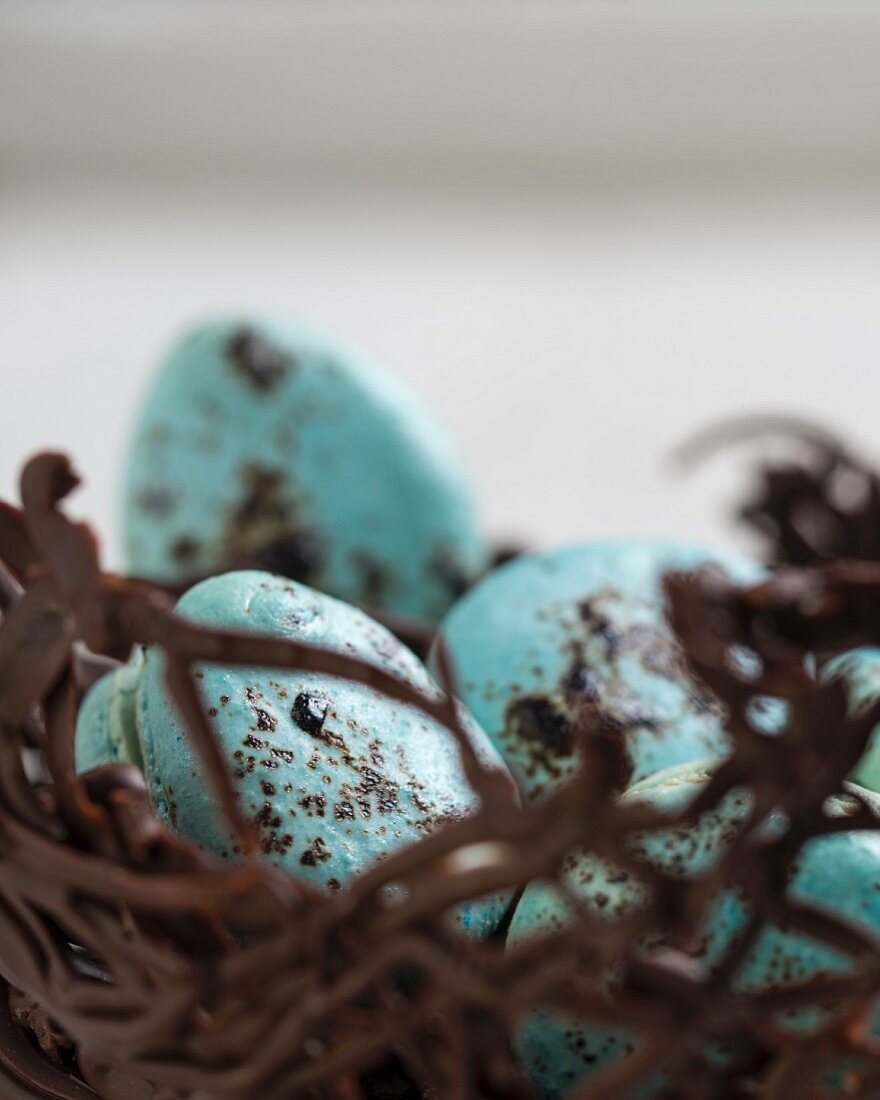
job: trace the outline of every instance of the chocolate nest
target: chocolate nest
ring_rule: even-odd
[[[789,534],[781,489],[763,509],[779,519],[779,560],[799,564],[752,588],[737,589],[715,570],[667,577],[668,612],[690,666],[725,705],[735,748],[677,822],[690,823],[734,788],[750,788],[755,806],[745,826],[708,875],[692,881],[670,878],[635,860],[628,838],[638,831],[671,824],[648,807],[615,802],[620,742],[586,702],[575,730],[582,766],[575,777],[536,806],[521,807],[506,777],[480,763],[447,697],[431,702],[367,663],[295,642],[204,629],[175,617],[171,595],[150,584],[102,572],[91,530],[67,518],[60,506],[77,481],[65,457],[42,453],[27,464],[21,480],[22,508],[0,508],[0,975],[0,1095],[5,1098],[156,1100],[286,1100],[290,1098],[525,1098],[535,1095],[512,1054],[510,1035],[533,1006],[555,1009],[645,1036],[636,1054],[592,1076],[572,1097],[618,1097],[663,1069],[668,1097],[821,1097],[823,1072],[846,1060],[845,1096],[880,1096],[880,1060],[866,1021],[880,990],[880,943],[820,910],[790,901],[785,879],[804,842],[821,833],[879,827],[870,809],[859,801],[844,820],[824,814],[825,798],[839,791],[880,719],[880,703],[851,715],[841,682],[816,683],[804,656],[880,639],[880,563],[841,559],[845,539],[830,539],[827,554],[806,554]],[[167,655],[167,681],[211,785],[245,853],[254,853],[254,838],[242,816],[192,674],[197,662],[310,669],[365,683],[442,720],[455,738],[480,810],[384,860],[335,895],[323,896],[254,857],[230,869],[164,829],[152,814],[140,772],[118,764],[77,776],[73,760],[76,707],[89,684],[137,643],[160,645]],[[464,938],[444,915],[460,901],[542,879],[558,883],[567,855],[581,847],[636,870],[649,887],[646,906],[613,922],[588,914],[544,938],[506,951],[502,933],[482,943]],[[742,992],[734,978],[765,922],[771,920],[826,942],[854,958],[852,972],[759,992]],[[711,973],[687,950],[713,897],[724,887],[748,896],[751,918]],[[750,702],[758,694],[787,699],[790,717],[783,733],[767,737],[749,724]],[[830,1008],[823,1030],[806,1038],[778,1027],[778,1012],[806,1005]],[[759,660],[747,681],[731,647],[747,647]],[[596,977],[612,965],[620,979],[612,998],[598,989]],[[846,551],[872,544],[874,528],[862,519]],[[759,825],[774,808],[789,825],[770,839]],[[706,1057],[707,1045],[721,1041],[732,1054],[723,1066]],[[648,930],[672,946],[649,954],[638,944]]]

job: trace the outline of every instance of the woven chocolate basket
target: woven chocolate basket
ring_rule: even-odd
[[[798,563],[752,589],[735,589],[716,571],[667,577],[668,610],[690,668],[725,705],[734,750],[674,822],[643,805],[618,802],[619,734],[596,706],[584,704],[576,733],[582,766],[574,778],[537,805],[522,807],[505,776],[480,762],[446,697],[432,702],[368,664],[302,644],[203,629],[174,616],[170,594],[143,582],[101,572],[94,535],[61,509],[76,480],[65,457],[45,453],[29,461],[21,480],[21,506],[0,509],[0,976],[0,1094],[4,1099],[283,1100],[290,1098],[523,1098],[537,1095],[516,1061],[511,1038],[528,1013],[539,1007],[638,1035],[634,1051],[571,1090],[578,1098],[635,1096],[640,1083],[661,1081],[642,1096],[721,1097],[880,1096],[880,1056],[869,1025],[880,986],[880,942],[827,912],[790,899],[785,886],[803,845],[821,833],[880,828],[868,803],[853,794],[845,818],[825,814],[826,797],[839,793],[880,719],[880,703],[850,714],[841,682],[817,683],[806,656],[880,639],[880,565],[852,559],[875,556],[880,494],[869,471],[864,515],[847,529],[835,515],[828,480],[844,459],[826,449],[820,471],[766,471],[764,493],[749,515],[774,535],[777,560]],[[243,819],[192,674],[196,661],[310,670],[359,681],[431,713],[452,731],[480,809],[380,863],[333,896],[320,895],[254,856],[254,837]],[[128,765],[107,766],[78,777],[74,764],[74,729],[78,704],[89,684],[137,643],[158,645],[167,653],[167,684],[246,859],[230,869],[164,829],[152,815],[142,774]],[[541,940],[505,948],[504,929],[483,943],[462,936],[445,914],[463,900],[545,879],[565,894],[565,861],[579,848],[593,851],[645,882],[645,905],[612,921],[586,910]],[[751,815],[711,871],[695,880],[665,875],[634,855],[631,837],[654,828],[685,827],[737,788],[751,791]],[[736,974],[768,921],[824,942],[853,961],[845,970],[758,990],[742,989]],[[707,968],[692,945],[709,907],[722,888],[747,900],[749,918],[720,961]],[[750,702],[771,695],[788,704],[787,727],[774,737],[752,728]],[[801,1032],[779,1027],[780,1013],[821,1008],[822,1026]],[[769,833],[759,826],[775,810],[786,825]],[[731,652],[753,654],[748,677]],[[803,530],[804,499],[811,501],[810,533]],[[614,970],[613,995],[597,977]]]

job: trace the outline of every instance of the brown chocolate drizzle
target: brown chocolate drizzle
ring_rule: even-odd
[[[633,858],[632,833],[670,823],[648,807],[615,800],[620,760],[587,701],[571,734],[583,766],[538,805],[521,806],[505,773],[486,764],[474,750],[451,699],[448,661],[437,653],[446,695],[433,700],[358,659],[287,640],[204,629],[174,616],[168,595],[153,586],[101,572],[89,529],[68,520],[59,505],[75,481],[61,455],[42,455],[29,462],[23,480],[24,511],[6,508],[0,526],[4,602],[0,641],[0,972],[8,985],[0,1002],[0,1095],[75,1100],[227,1100],[472,1098],[519,1100],[535,1095],[511,1053],[510,1032],[535,1005],[641,1033],[639,1051],[585,1082],[577,1098],[618,1097],[662,1070],[674,1097],[820,1097],[822,1074],[848,1058],[847,1095],[868,1097],[880,1089],[880,1059],[866,1027],[872,1000],[880,994],[880,944],[830,914],[791,901],[784,885],[804,841],[831,830],[877,828],[877,818],[858,800],[844,825],[823,813],[825,797],[838,791],[880,719],[880,702],[850,716],[840,683],[818,684],[809,676],[806,654],[880,639],[880,566],[837,562],[822,569],[790,569],[762,585],[737,590],[712,570],[667,579],[670,614],[690,669],[727,707],[734,750],[675,823],[682,828],[735,788],[751,787],[756,811],[707,876],[693,881],[666,878]],[[258,858],[254,824],[243,819],[192,671],[200,661],[318,671],[364,683],[445,723],[454,739],[480,807],[322,896]],[[143,778],[127,765],[77,776],[72,757],[82,647],[111,660],[124,656],[134,643],[161,645],[168,655],[169,684],[215,795],[251,859],[225,867],[163,828],[150,811]],[[582,913],[577,922],[506,952],[500,937],[481,942],[461,936],[445,914],[468,898],[558,877],[568,855],[586,846],[646,883],[648,904],[613,920]],[[768,919],[825,941],[854,958],[853,971],[754,993],[733,986],[736,971]],[[713,972],[685,950],[721,885],[746,892],[755,915]],[[766,737],[749,724],[750,702],[761,694],[784,697],[791,717],[783,734]],[[833,1013],[817,1037],[779,1031],[774,1014],[804,1005],[832,1005]],[[20,757],[33,717],[51,785],[29,781]],[[784,811],[790,827],[775,838],[757,828],[771,807]],[[597,991],[592,976],[610,967],[619,978],[613,997]],[[737,1053],[723,1066],[705,1056],[711,1042]],[[672,946],[648,954],[637,945],[645,932]],[[301,705],[302,719],[320,731],[320,707]],[[301,849],[305,862],[322,860],[318,840]],[[747,676],[731,648],[752,654]]]
[[[788,439],[799,445],[804,454],[800,461],[764,462],[758,469],[758,484],[750,500],[741,506],[739,516],[765,537],[771,564],[810,565],[840,558],[880,561],[880,472],[827,431],[811,423],[787,417],[755,416],[728,421],[711,427],[680,448],[677,459],[686,464],[698,462],[724,446],[768,436]]]

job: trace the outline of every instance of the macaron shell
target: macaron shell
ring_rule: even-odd
[[[794,864],[789,896],[843,919],[875,936],[880,932],[880,832],[853,831],[820,837],[808,843]],[[544,1097],[555,1097],[638,1048],[638,1034],[606,1032],[585,1020],[541,1011],[528,1015],[515,1039],[515,1049]],[[697,829],[660,830],[634,838],[633,846],[664,872],[689,879],[706,873],[733,838],[750,802],[747,792],[733,791],[714,809],[703,816]],[[763,929],[737,976],[736,987],[744,992],[783,988],[823,972],[846,972],[854,965],[845,955],[805,936],[768,926]],[[631,912],[645,900],[644,884],[593,855],[577,856],[567,873],[567,882],[594,915],[612,919]],[[571,910],[551,888],[538,884],[528,887],[512,919],[508,939],[509,948],[562,927],[575,917]],[[681,809],[697,794],[712,768],[707,763],[689,776],[687,766],[674,768],[633,787],[621,800],[644,802],[671,814]],[[742,901],[729,892],[715,899],[696,950],[698,960],[710,969],[717,964],[748,917]],[[815,1029],[823,1020],[818,1010],[807,1010],[778,1019],[781,1026],[801,1031]],[[827,812],[844,815],[853,805],[844,798],[831,800]],[[880,813],[880,798],[860,789],[859,793]],[[631,1096],[653,1095],[663,1086],[660,1078],[655,1085]],[[783,826],[778,819],[768,824],[768,833]],[[880,1035],[880,1014],[875,1015],[875,1031]]]
[[[130,763],[142,767],[136,724],[136,700],[143,664],[143,650],[137,647],[130,662],[105,674],[86,693],[78,713],[75,745],[77,770],[81,772],[108,763]]]
[[[103,675],[89,690],[83,700],[78,712],[76,738],[76,764],[78,771],[83,772],[102,765],[111,763],[126,762],[122,754],[122,745],[113,728],[112,714],[112,701],[115,691],[115,681],[121,670],[114,670]]]
[[[487,565],[487,550],[477,528],[471,491],[459,457],[448,436],[413,394],[360,352],[287,318],[215,321],[192,331],[171,353],[146,400],[135,429],[128,461],[124,499],[124,542],[130,571],[171,585],[249,563],[298,579],[343,598],[434,621]]]
[[[621,787],[673,764],[721,755],[729,749],[719,704],[686,672],[681,652],[665,619],[662,577],[668,570],[689,570],[713,561],[739,582],[755,581],[763,575],[762,567],[744,558],[674,543],[643,541],[609,541],[520,558],[492,572],[456,604],[439,628],[455,668],[461,698],[503,754],[525,794],[535,800],[576,770],[571,725],[583,700],[595,702],[608,728],[619,733],[621,748]]]
[[[197,671],[199,690],[231,766],[245,815],[255,826],[265,858],[318,888],[333,891],[392,852],[473,811],[477,803],[464,778],[456,745],[450,733],[414,708],[405,707],[364,686],[320,674],[205,666]],[[420,662],[385,629],[354,608],[288,580],[249,570],[209,579],[190,590],[178,604],[179,613],[200,623],[294,638],[362,657],[430,695],[438,691]],[[239,857],[165,686],[163,655],[150,649],[138,693],[138,728],[145,771],[156,812],[179,832],[227,860]],[[461,924],[479,934],[490,931],[501,917],[507,898],[494,897],[465,905],[457,915]],[[488,741],[468,715],[463,717],[482,757],[503,766]]]

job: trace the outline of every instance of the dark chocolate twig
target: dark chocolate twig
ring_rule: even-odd
[[[584,706],[576,733],[582,768],[538,805],[519,806],[504,775],[477,756],[454,704],[454,676],[442,648],[436,651],[443,691],[429,696],[361,661],[277,639],[204,629],[176,617],[168,594],[153,586],[102,573],[90,531],[67,520],[58,506],[74,481],[64,458],[45,456],[28,465],[24,488],[29,565],[14,568],[0,642],[0,967],[69,1041],[77,1062],[57,1070],[74,1100],[84,1096],[75,1065],[100,1096],[286,1100],[290,1094],[387,1100],[384,1081],[401,1090],[395,1098],[480,1096],[492,1100],[524,1100],[530,1094],[511,1051],[510,1034],[536,1006],[591,1021],[598,1030],[638,1032],[638,1052],[585,1083],[579,1095],[606,1097],[662,1071],[676,1096],[810,1094],[820,1073],[851,1057],[877,1058],[862,1022],[866,1005],[880,993],[880,947],[873,936],[787,895],[789,872],[804,844],[826,834],[874,827],[870,804],[854,799],[851,817],[826,817],[821,806],[840,786],[880,720],[880,704],[849,716],[841,683],[815,683],[806,657],[880,639],[880,565],[845,563],[785,572],[763,584],[740,590],[715,571],[668,579],[670,617],[690,669],[725,704],[733,749],[692,803],[673,817],[615,798],[615,757],[594,707]],[[474,813],[389,856],[335,894],[321,897],[258,859],[226,869],[164,829],[150,813],[143,781],[118,765],[77,778],[73,766],[73,710],[83,684],[82,645],[108,668],[137,642],[165,650],[174,700],[230,821],[237,817],[235,794],[191,673],[201,663],[316,670],[362,683],[432,717],[450,729],[478,804]],[[489,891],[520,891],[536,878],[556,884],[578,918],[516,948],[464,939],[451,922],[455,907]],[[853,959],[848,972],[760,992],[738,988],[737,975],[766,923],[775,922],[836,947]],[[752,792],[749,808],[708,874],[694,880],[662,874],[640,855],[638,836],[660,828],[685,829],[742,787]],[[610,920],[587,907],[564,879],[567,859],[584,847],[643,884],[645,903]],[[711,971],[689,952],[720,889],[743,891],[754,914]],[[36,704],[46,713],[44,744],[53,784],[35,787],[21,769],[22,731]],[[788,725],[772,738],[751,727],[750,702],[769,693],[789,703]],[[818,1035],[781,1028],[778,1013],[806,1007],[831,1009]],[[19,1035],[0,1030],[0,1067],[28,1081]],[[757,670],[745,678],[730,659],[732,646],[753,653]],[[723,1068],[704,1055],[709,1043],[725,1044],[737,1057]],[[788,830],[768,836],[760,829],[772,810],[784,813]],[[11,521],[10,561],[22,559],[21,522]],[[849,1084],[875,1087],[870,1071],[857,1068]],[[668,945],[646,954],[645,936]],[[613,992],[600,978],[614,971]]]

